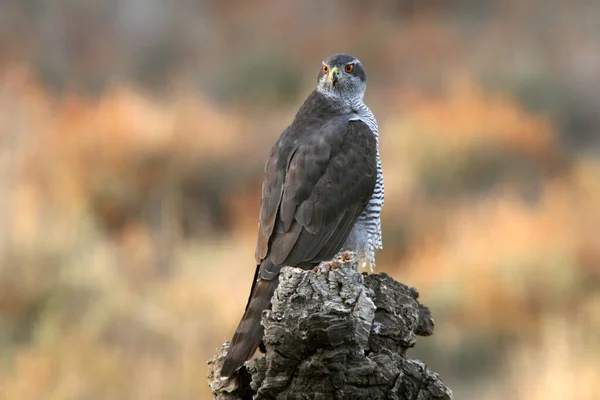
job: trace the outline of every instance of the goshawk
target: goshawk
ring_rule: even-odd
[[[287,127],[273,147],[265,167],[256,252],[256,271],[246,309],[232,340],[221,371],[222,377],[230,377],[251,357],[261,342],[263,330],[260,320],[262,311],[269,307],[272,296],[278,284],[278,275],[283,266],[310,268],[329,260],[342,250],[355,251],[363,264],[374,266],[374,250],[381,247],[380,211],[384,200],[383,178],[378,145],[378,127],[375,117],[363,101],[366,84],[366,75],[360,60],[348,54],[335,54],[324,60],[318,76],[316,89],[306,99],[291,124]]]

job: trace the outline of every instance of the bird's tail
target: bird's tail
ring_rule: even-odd
[[[239,369],[243,364],[247,360],[253,355],[259,345],[263,335],[263,327],[261,324],[262,311],[269,307],[270,302],[274,292],[278,284],[278,277],[272,280],[265,280],[258,278],[254,283],[246,310],[237,328],[232,340],[221,370],[221,377],[229,377]]]

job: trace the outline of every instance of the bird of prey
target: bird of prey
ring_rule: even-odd
[[[334,54],[323,61],[318,76],[316,89],[311,93],[273,147],[265,167],[256,252],[256,270],[246,309],[232,340],[221,371],[221,377],[231,377],[254,353],[262,340],[263,328],[260,322],[262,311],[268,308],[277,285],[280,268],[290,266],[308,269],[330,260],[340,251],[349,250],[356,252],[361,263],[374,267],[374,250],[382,247],[380,221],[380,212],[384,199],[383,177],[378,147],[378,127],[375,117],[363,101],[366,84],[366,75],[360,60],[348,54]]]

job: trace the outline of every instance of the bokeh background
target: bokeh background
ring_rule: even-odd
[[[378,252],[378,269],[418,289],[437,322],[434,336],[420,339],[411,355],[422,359],[453,389],[456,399],[600,399],[600,32],[600,3],[593,0],[493,0],[312,1],[7,0],[0,2],[0,399],[209,399],[206,361],[233,332],[245,304],[252,277],[262,169],[271,146],[314,85],[322,58],[334,52],[349,52],[361,58],[369,77],[366,100],[379,120],[386,193],[383,221],[384,250]]]

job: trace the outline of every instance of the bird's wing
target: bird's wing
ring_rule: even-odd
[[[330,259],[342,246],[358,217],[370,199],[376,182],[376,138],[363,121],[351,121],[346,117],[336,119],[317,131],[302,136],[301,140],[294,139],[289,127],[274,146],[265,169],[256,256],[257,268],[245,313],[237,328],[221,370],[221,376],[229,377],[253,354],[260,342],[263,331],[260,322],[262,311],[267,308],[278,284],[278,277],[281,266],[286,265],[296,266]]]
[[[316,263],[331,258],[340,249],[358,217],[370,199],[376,182],[376,140],[372,132],[364,122],[343,117],[332,121],[316,132],[312,132],[286,152],[273,151],[266,167],[260,218],[259,236],[256,253],[258,264],[268,256],[270,260],[260,272],[260,278],[269,280],[274,278],[282,265],[294,266],[307,263]],[[285,154],[286,160],[280,160],[281,154]]]
[[[288,127],[282,134],[272,149],[269,157],[265,166],[264,175],[259,222],[259,228],[256,251],[255,252],[256,264],[260,265],[267,255],[269,246],[269,239],[273,231],[279,208],[283,191],[283,186],[286,176],[287,168],[291,158],[299,146],[290,136],[291,127]]]

